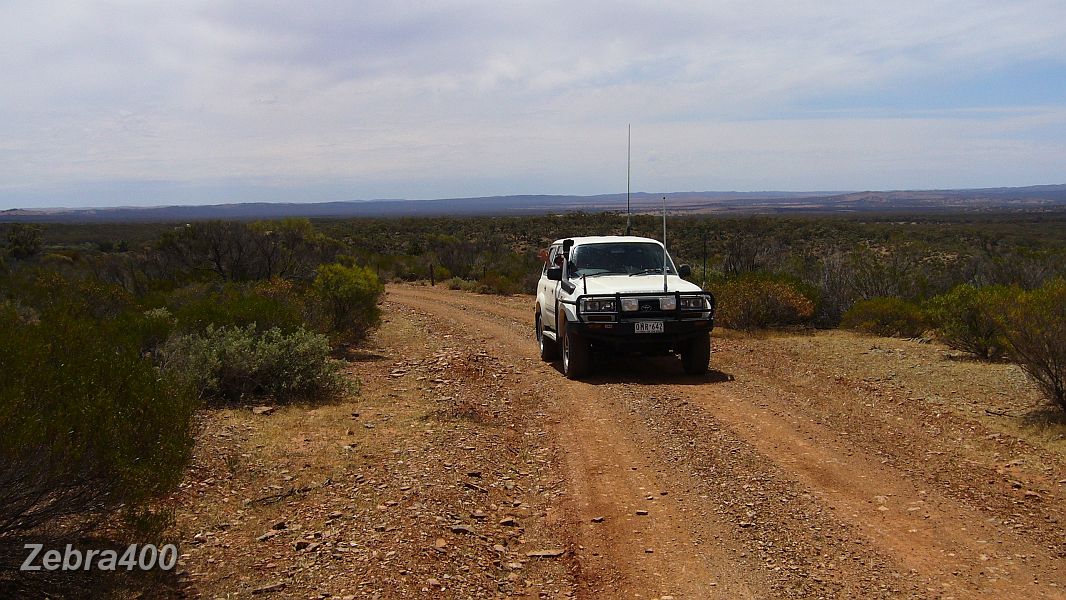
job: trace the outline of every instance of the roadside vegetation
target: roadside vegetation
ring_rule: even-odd
[[[355,390],[342,372],[344,349],[363,340],[381,319],[377,304],[384,290],[375,273],[342,254],[342,245],[319,232],[305,219],[271,223],[202,223],[167,228],[137,248],[120,239],[111,244],[56,245],[45,242],[42,226],[9,225],[0,273],[0,448],[0,595],[61,595],[80,586],[129,585],[130,578],[50,572],[19,574],[23,540],[50,541],[57,547],[95,537],[118,543],[159,541],[173,518],[164,499],[174,491],[190,458],[195,436],[194,413],[202,407],[330,401]]]

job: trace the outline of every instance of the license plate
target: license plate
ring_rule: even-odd
[[[660,321],[646,321],[644,322],[638,322],[634,323],[634,333],[664,333],[664,323]]]

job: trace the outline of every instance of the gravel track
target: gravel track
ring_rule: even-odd
[[[1058,448],[1004,433],[950,406],[949,388],[966,387],[970,372],[1008,367],[945,361],[931,345],[843,334],[755,338],[729,333],[717,337],[712,373],[702,378],[684,376],[676,359],[606,359],[586,382],[567,381],[554,366],[538,362],[532,334],[532,298],[501,298],[410,286],[391,286],[389,301],[432,316],[506,363],[534,366],[514,381],[544,404],[548,430],[552,433],[567,491],[561,507],[575,548],[577,593],[585,597],[851,597],[1010,598],[1063,597],[1066,553],[1062,529],[1064,461]],[[900,354],[922,366],[921,373],[862,379],[856,374],[883,364],[899,370]],[[977,393],[1017,395],[1024,382],[991,380]],[[940,378],[944,397],[914,398],[909,395]],[[855,347],[889,346],[884,352],[855,352]],[[839,356],[825,358],[826,346],[839,347]]]

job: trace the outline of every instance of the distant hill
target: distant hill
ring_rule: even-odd
[[[0,212],[0,222],[179,222],[199,220],[254,220],[290,217],[360,217],[514,215],[577,212],[625,211],[626,194],[607,194],[589,196],[553,195],[526,195],[420,200],[380,200],[307,203],[247,203],[192,206],[130,207],[76,209],[13,209]],[[1035,210],[1066,206],[1066,184],[1008,188],[843,192],[674,192],[666,194],[671,213],[760,213],[898,211],[938,211]],[[632,195],[633,210],[637,213],[658,211],[663,194],[637,193]]]

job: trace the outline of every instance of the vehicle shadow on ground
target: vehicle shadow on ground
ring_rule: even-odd
[[[689,375],[685,373],[679,360],[675,357],[622,357],[593,355],[591,372],[580,380],[591,385],[599,385],[619,383],[632,383],[662,385],[703,385],[724,383],[734,381],[734,376],[729,373],[714,369],[713,365],[704,375]],[[558,361],[552,365],[562,375],[562,363]]]

